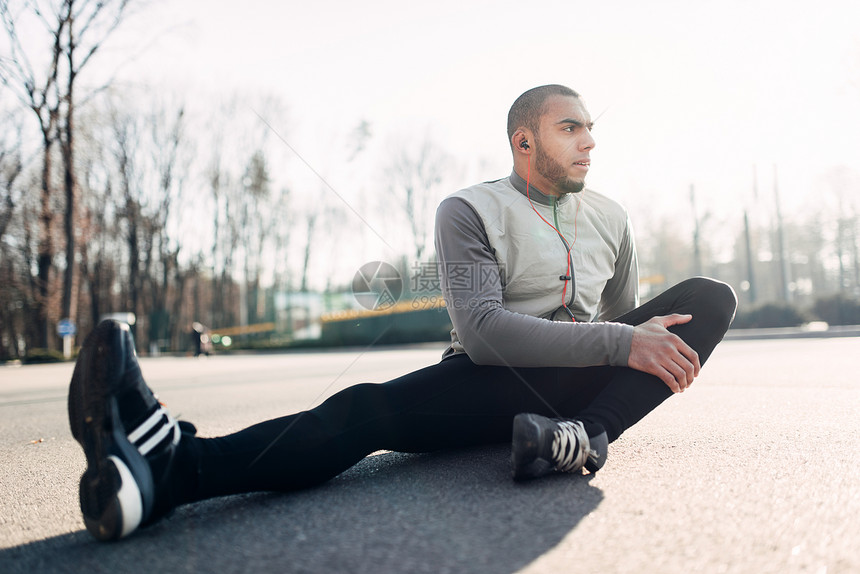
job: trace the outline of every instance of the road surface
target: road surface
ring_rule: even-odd
[[[65,399],[71,364],[0,368],[0,572],[392,572],[602,572],[860,573],[860,382],[855,365],[860,338],[724,341],[689,391],[673,397],[612,445],[605,469],[593,476],[560,475],[518,485],[509,479],[509,447],[499,446],[427,455],[377,454],[321,487],[293,494],[260,493],[222,498],[182,507],[171,518],[118,543],[96,544],[84,530],[77,504],[77,482],[86,463],[68,428]],[[310,407],[351,383],[384,380],[438,360],[442,348],[434,346],[284,354],[142,359],[144,374],[174,415],[196,423],[201,436],[222,435],[263,419]]]

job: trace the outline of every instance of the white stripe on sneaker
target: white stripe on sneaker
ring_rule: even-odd
[[[173,444],[176,445],[180,442],[181,438],[181,432],[178,424],[168,413],[168,417],[173,425],[174,431]]]
[[[134,443],[145,435],[161,421],[162,417],[166,412],[163,407],[159,406],[157,410],[132,432],[127,435],[130,442]]]
[[[181,434],[178,425],[174,419],[164,410],[164,415],[166,418],[166,424],[156,433],[141,445],[137,448],[141,455],[145,456],[154,448],[164,440],[171,431],[173,432],[172,443],[177,445],[180,440]]]
[[[157,410],[132,432],[128,436],[129,441],[136,446],[141,455],[145,456],[159,444],[172,432],[173,436],[171,442],[175,445],[181,440],[181,432],[177,423],[163,407],[159,406]],[[135,444],[145,436],[157,428],[157,432],[153,433],[146,441],[139,445]]]
[[[171,430],[169,426],[165,425],[149,439],[137,448],[141,455],[145,456],[166,437]]]

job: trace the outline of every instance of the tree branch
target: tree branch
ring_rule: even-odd
[[[121,22],[123,14],[128,3],[128,0],[122,0],[112,21],[98,40],[94,43],[74,70],[75,74],[84,68],[92,57],[112,33],[114,32]],[[85,37],[87,31],[107,3],[99,1],[95,10],[90,18],[78,32],[78,37]]]

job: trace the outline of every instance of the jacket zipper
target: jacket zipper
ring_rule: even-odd
[[[572,307],[574,302],[576,289],[575,272],[572,257],[572,250],[570,249],[570,245],[562,233],[561,226],[559,225],[557,207],[557,198],[551,195],[550,199],[554,224],[560,239],[564,247],[565,252],[569,259],[570,277],[570,297],[567,303],[568,308]]]

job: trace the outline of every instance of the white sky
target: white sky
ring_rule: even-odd
[[[275,95],[288,106],[288,121],[277,120],[277,130],[318,170],[327,174],[338,171],[329,151],[332,141],[345,137],[361,119],[371,122],[379,153],[391,152],[390,143],[430,132],[456,159],[472,167],[453,187],[507,175],[511,166],[505,131],[506,112],[514,99],[525,90],[544,83],[563,83],[581,92],[597,121],[589,185],[625,203],[633,213],[677,217],[681,226],[689,224],[689,186],[695,183],[700,210],[734,214],[751,196],[753,165],[758,164],[760,200],[770,210],[773,166],[777,166],[785,213],[804,213],[830,192],[828,174],[841,165],[860,171],[860,2],[849,0],[604,1],[435,0],[431,2],[318,0],[314,2],[206,1],[176,0],[154,4],[125,23],[113,46],[126,55],[152,42],[122,78],[165,90],[223,99],[236,94]],[[106,70],[112,67],[109,54],[100,65]]]
[[[672,206],[695,183],[698,196],[720,204],[750,195],[752,164],[759,164],[760,189],[769,190],[773,163],[777,164],[788,209],[799,204],[834,166],[858,167],[860,149],[860,2],[845,0],[812,2],[795,0],[622,2],[439,0],[428,2],[323,0],[315,2],[210,1],[205,3],[182,0],[154,7],[123,30],[128,37],[138,32],[167,30],[136,65],[135,73],[155,84],[225,93],[233,89],[279,95],[289,106],[294,147],[313,163],[315,143],[332,137],[324,132],[350,129],[362,118],[372,122],[376,136],[429,129],[459,159],[486,158],[494,170],[476,177],[489,179],[505,174],[511,165],[504,132],[507,109],[518,94],[533,86],[551,82],[567,84],[583,94],[594,116],[603,112],[594,132],[597,142],[589,185],[629,203],[650,202]]]

